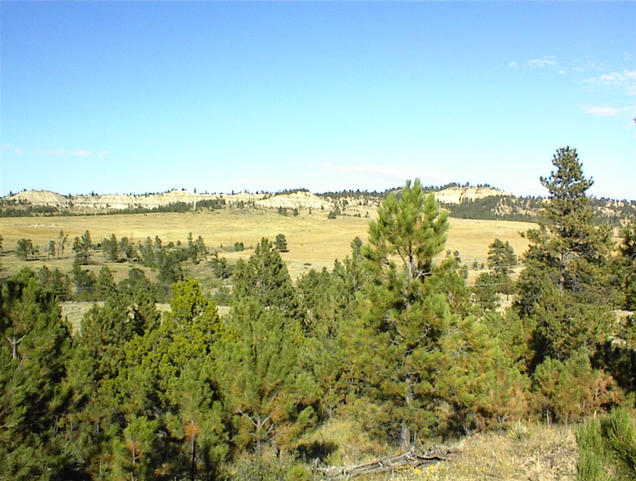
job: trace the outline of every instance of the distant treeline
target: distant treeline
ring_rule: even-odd
[[[450,216],[456,218],[487,220],[506,220],[513,221],[534,222],[539,219],[543,207],[544,199],[540,197],[513,197],[509,196],[501,197],[491,196],[478,199],[466,199],[457,204],[440,202],[441,206],[449,211]],[[597,225],[604,225],[619,226],[626,220],[633,222],[636,218],[636,201],[624,201],[618,202],[614,200],[590,198],[590,204],[594,211],[593,221]]]
[[[107,208],[100,211],[89,212],[92,215],[131,214],[137,214],[159,212],[175,212],[179,213],[190,212],[196,210],[215,210],[223,208],[226,204],[225,199],[208,199],[190,203],[179,201],[160,206],[149,208],[137,206],[120,209]],[[54,206],[37,206],[23,202],[7,201],[0,201],[0,217],[18,217],[41,216],[61,216],[86,215],[86,212],[72,212],[67,208],[62,209]]]

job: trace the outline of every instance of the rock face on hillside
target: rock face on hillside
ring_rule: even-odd
[[[25,203],[36,206],[54,207],[63,208],[70,206],[70,199],[54,192],[44,190],[36,191],[30,190],[32,191],[25,191],[6,197],[6,199],[20,203]]]
[[[119,210],[130,208],[136,208],[153,209],[180,202],[184,202],[188,204],[193,204],[198,200],[203,200],[220,197],[216,195],[203,195],[196,194],[186,191],[173,190],[165,193],[155,194],[135,195],[131,194],[125,195],[117,194],[95,195],[81,195],[72,197],[73,203],[77,208],[84,210],[102,210],[106,209]]]
[[[449,187],[434,193],[436,200],[441,203],[454,204],[458,204],[465,200],[471,200],[482,199],[488,197],[496,197],[511,196],[513,195],[490,187],[467,187]]]
[[[310,209],[329,209],[333,207],[333,203],[308,192],[300,191],[292,193],[276,195],[258,200],[255,202],[256,206],[264,208],[285,208],[292,209],[297,208]]]
[[[300,191],[278,194],[253,194],[247,193],[225,194],[206,194],[194,193],[183,190],[174,190],[162,193],[138,194],[115,194],[63,196],[54,192],[29,190],[3,198],[8,201],[35,206],[57,207],[61,209],[70,209],[84,211],[118,210],[139,208],[154,209],[181,202],[192,205],[200,201],[213,200],[221,200],[230,206],[252,204],[256,207],[271,209],[285,208],[314,209],[330,209],[334,207],[334,199],[330,197],[318,196],[306,191]],[[460,203],[464,200],[471,200],[483,198],[490,196],[507,196],[511,195],[489,187],[450,187],[433,193],[437,200],[443,203]],[[348,202],[352,203],[356,200],[347,198]]]
[[[30,190],[3,198],[10,203],[24,205],[54,207],[79,212],[104,211],[112,211],[141,208],[150,210],[168,206],[172,204],[183,203],[195,207],[197,203],[210,200],[219,201],[230,207],[252,205],[259,208],[272,209],[284,208],[289,209],[328,209],[333,207],[333,203],[314,194],[304,191],[293,192],[281,194],[254,194],[246,193],[224,194],[201,194],[180,190],[174,190],[167,192],[138,195],[134,194],[114,194],[65,196],[49,191],[36,191]]]

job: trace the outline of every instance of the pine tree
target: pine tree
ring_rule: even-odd
[[[352,382],[358,386],[368,427],[399,438],[402,449],[408,449],[419,434],[425,434],[433,429],[452,429],[469,424],[470,409],[484,392],[484,379],[478,372],[487,372],[489,344],[486,332],[475,319],[469,316],[469,294],[462,277],[457,273],[457,259],[451,256],[436,266],[432,265],[434,257],[443,251],[448,227],[447,213],[440,210],[432,195],[425,196],[420,181],[406,183],[399,198],[390,194],[378,209],[378,220],[369,224],[369,244],[363,250],[371,280],[363,288],[359,297],[359,320],[355,322],[350,336],[351,370]]]
[[[113,274],[107,266],[102,266],[97,277],[95,287],[97,298],[101,300],[106,299],[110,295],[116,291]]]
[[[119,243],[114,233],[109,238],[102,241],[102,248],[107,259],[111,261],[117,261],[119,257]]]
[[[68,241],[68,234],[65,233],[61,230],[58,235],[57,247],[57,258],[61,258],[64,253],[65,248],[66,244]]]
[[[225,394],[228,407],[233,415],[236,432],[233,441],[238,447],[253,450],[260,455],[267,447],[279,450],[289,450],[302,433],[314,424],[315,411],[314,407],[318,394],[315,384],[309,373],[302,368],[301,358],[304,342],[298,321],[283,317],[279,309],[266,309],[257,297],[247,297],[235,301],[228,322],[230,330],[215,346],[216,370],[222,390]]]
[[[16,253],[19,258],[25,261],[36,257],[38,253],[38,248],[34,246],[30,239],[19,239],[16,244]]]
[[[75,260],[79,265],[83,265],[88,264],[90,256],[90,250],[92,246],[91,236],[89,231],[87,229],[81,237],[75,237],[73,245],[73,250],[75,253]]]
[[[280,252],[288,252],[287,243],[287,242],[286,238],[284,234],[279,234],[276,236],[275,243],[276,249]]]
[[[156,479],[152,469],[157,461],[157,450],[155,446],[158,440],[158,433],[159,425],[158,421],[149,419],[144,416],[133,416],[123,432],[121,438],[116,438],[113,442],[113,447],[112,480],[129,479],[133,481],[142,481]]]
[[[47,251],[47,255],[49,259],[55,256],[56,250],[56,245],[54,240],[50,240],[48,246]]]
[[[487,262],[489,269],[493,272],[496,283],[496,291],[510,294],[512,290],[512,281],[511,276],[512,270],[517,264],[517,259],[513,249],[508,241],[504,242],[497,238],[489,245]]]
[[[548,356],[563,360],[580,347],[586,347],[591,354],[595,351],[596,345],[604,340],[613,317],[607,303],[615,297],[611,287],[609,267],[609,256],[612,246],[610,230],[593,225],[593,212],[586,192],[593,182],[585,177],[576,150],[568,148],[559,148],[552,161],[555,169],[548,178],[541,178],[541,183],[549,190],[549,197],[545,203],[539,229],[530,230],[526,233],[530,246],[524,260],[525,267],[518,282],[519,297],[517,307],[522,317],[531,318],[536,322],[535,346],[537,362]]]
[[[204,297],[197,281],[188,280],[174,284],[170,311],[159,324],[148,306],[140,308],[141,291],[134,294],[131,321],[144,322],[144,326],[124,344],[122,357],[116,376],[105,384],[103,392],[109,392],[111,398],[119,400],[116,409],[118,419],[144,418],[158,427],[155,431],[169,434],[154,440],[153,452],[147,462],[158,471],[182,478],[196,472],[198,480],[205,474],[207,479],[215,473],[227,449],[225,438],[223,411],[220,407],[220,396],[214,384],[211,353],[220,331],[220,321],[214,304]],[[125,448],[125,428],[120,421],[113,431],[119,440],[103,449],[111,450],[121,466],[130,470],[131,450]]]
[[[634,311],[636,310],[636,223],[629,226],[625,226],[621,231],[622,242],[619,248],[619,256],[617,260],[618,281],[619,287],[622,296],[622,305],[623,309]]]
[[[133,403],[140,394],[147,390],[143,379],[136,379],[135,395],[121,396],[119,388],[121,383],[118,379],[125,367],[127,344],[145,331],[144,319],[131,313],[129,297],[125,294],[112,291],[102,306],[94,305],[83,317],[80,331],[74,337],[72,355],[68,365],[68,378],[66,384],[72,393],[71,404],[73,408],[72,412],[65,420],[67,449],[73,451],[75,457],[84,470],[96,477],[101,469],[103,455],[111,453],[114,441],[125,426],[124,414],[126,405]]]
[[[81,262],[79,257],[75,257],[73,264],[73,267],[71,273],[73,282],[75,289],[75,296],[77,300],[90,300],[94,299],[96,279],[94,274],[90,271],[81,267]]]
[[[166,395],[170,411],[166,415],[166,424],[172,437],[179,441],[179,466],[179,470],[190,479],[215,479],[229,449],[225,424],[226,419],[219,393],[215,386],[212,364],[201,358],[194,358],[186,362],[178,377],[171,379]]]
[[[254,253],[247,262],[240,261],[236,264],[235,273],[235,281],[232,296],[234,301],[249,297],[254,297],[267,309],[279,309],[285,317],[300,319],[299,304],[296,292],[290,278],[287,268],[280,255],[268,239],[263,238],[257,246]]]
[[[58,434],[59,420],[65,413],[67,393],[62,387],[62,382],[66,375],[65,363],[69,354],[70,335],[69,328],[62,320],[54,295],[39,286],[33,273],[29,270],[24,270],[0,284],[0,427],[0,478],[19,480],[62,478],[64,471],[71,461],[62,451]]]
[[[144,335],[133,340],[126,348],[127,364],[134,368],[139,365],[150,373],[150,377],[157,386],[161,393],[165,393],[172,379],[179,376],[181,370],[189,359],[205,359],[210,353],[222,329],[216,306],[204,296],[197,281],[189,279],[174,284],[172,288],[171,311],[156,328],[146,329]]]
[[[577,464],[577,480],[582,481],[624,481],[636,479],[636,439],[634,422],[625,409],[621,408],[614,408],[611,413],[599,419],[591,419],[579,427],[576,433],[576,439],[579,452],[579,460]]]

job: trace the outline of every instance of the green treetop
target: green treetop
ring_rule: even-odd
[[[611,233],[609,229],[592,225],[593,213],[587,193],[593,181],[585,177],[576,150],[567,147],[558,149],[552,160],[555,169],[548,178],[541,178],[541,182],[549,190],[549,197],[545,203],[540,228],[529,230],[525,235],[531,243],[524,260],[525,266],[518,283],[519,296],[517,306],[521,315],[532,318],[537,324],[535,340],[538,361],[547,356],[563,360],[580,347],[587,347],[592,353],[597,344],[603,341],[612,317],[609,309],[614,297],[610,281],[611,277],[609,257],[612,249]]]
[[[254,253],[246,263],[241,261],[237,263],[235,273],[235,281],[232,298],[234,303],[248,297],[252,297],[258,299],[262,306],[268,309],[275,308],[281,311],[285,317],[297,318],[299,314],[297,295],[285,264],[282,260],[278,251],[267,238],[263,238],[257,246]]]

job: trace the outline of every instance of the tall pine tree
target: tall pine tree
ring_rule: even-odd
[[[548,189],[549,196],[544,205],[543,216],[539,223],[539,228],[530,230],[525,234],[531,244],[525,256],[525,266],[518,283],[519,297],[517,306],[521,315],[536,322],[535,345],[538,363],[547,356],[562,360],[567,359],[571,353],[584,346],[592,353],[598,344],[604,340],[613,319],[608,302],[614,297],[610,282],[609,257],[612,247],[611,233],[609,229],[593,225],[593,212],[587,192],[594,182],[584,176],[581,162],[575,149],[567,147],[558,149],[552,160],[555,168],[548,178],[541,178],[542,185]]]
[[[468,315],[468,290],[456,270],[457,260],[451,257],[434,266],[434,258],[443,251],[448,227],[447,213],[439,208],[432,195],[425,195],[418,179],[405,185],[400,196],[389,195],[378,209],[378,219],[369,224],[369,245],[363,248],[370,281],[364,286],[359,297],[359,320],[354,323],[350,338],[351,371],[352,384],[358,387],[367,427],[398,439],[403,450],[409,448],[417,437],[437,428],[466,427],[470,409],[484,392],[485,381],[480,373],[487,372],[489,343],[486,331],[475,319]]]

